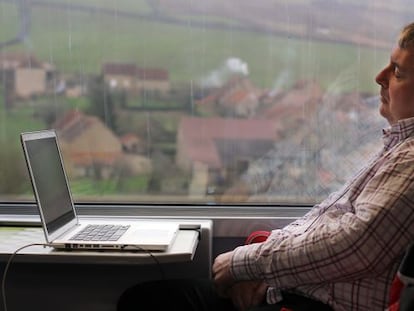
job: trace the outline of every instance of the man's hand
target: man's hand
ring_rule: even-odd
[[[257,306],[264,301],[266,292],[268,287],[267,284],[261,281],[245,281],[237,283],[227,291],[228,296],[230,297],[235,307],[240,311],[244,311],[249,309],[249,308]]]
[[[235,281],[230,271],[231,263],[233,252],[227,252],[217,256],[214,262],[212,269],[214,281],[219,294],[224,297],[228,296],[227,295],[227,290],[234,285]]]

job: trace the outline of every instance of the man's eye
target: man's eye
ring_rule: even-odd
[[[398,67],[395,67],[394,69],[394,73],[395,77],[400,78],[402,77],[402,75]]]

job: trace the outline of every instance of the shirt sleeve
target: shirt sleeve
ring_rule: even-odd
[[[358,197],[354,201],[354,211],[325,217],[300,234],[283,234],[271,235],[266,242],[243,246],[235,249],[232,259],[231,272],[235,280],[247,280],[260,279],[264,280],[271,286],[282,289],[296,287],[300,285],[328,283],[359,278],[369,275],[379,274],[400,256],[405,248],[414,238],[414,181],[414,144],[400,152],[395,152],[384,162],[382,166],[360,191],[354,194]]]

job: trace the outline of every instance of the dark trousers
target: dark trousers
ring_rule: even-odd
[[[230,311],[237,310],[233,305],[230,299],[222,298],[218,295],[211,280],[203,279],[185,279],[181,280],[172,280],[156,281],[138,284],[125,291],[121,296],[118,302],[118,311],[165,310],[198,311],[218,311],[223,310]],[[330,307],[320,302],[307,298],[293,294],[283,293],[283,302],[272,305],[265,304],[249,309],[252,311],[278,311],[284,308],[296,311],[311,311],[315,310],[322,311],[333,311]]]
[[[400,311],[407,311],[414,310],[414,285],[410,285],[406,287],[405,287],[402,292],[401,294],[400,303]]]

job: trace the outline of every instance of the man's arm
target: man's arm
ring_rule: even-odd
[[[394,155],[368,183],[356,200],[354,213],[345,213],[338,218],[328,219],[300,235],[292,235],[276,241],[271,239],[263,243],[244,246],[237,248],[231,255],[229,269],[233,282],[243,280],[265,280],[269,285],[280,288],[293,287],[301,285],[347,280],[380,273],[400,255],[404,248],[414,237],[414,196],[414,160],[412,155],[405,154]]]

